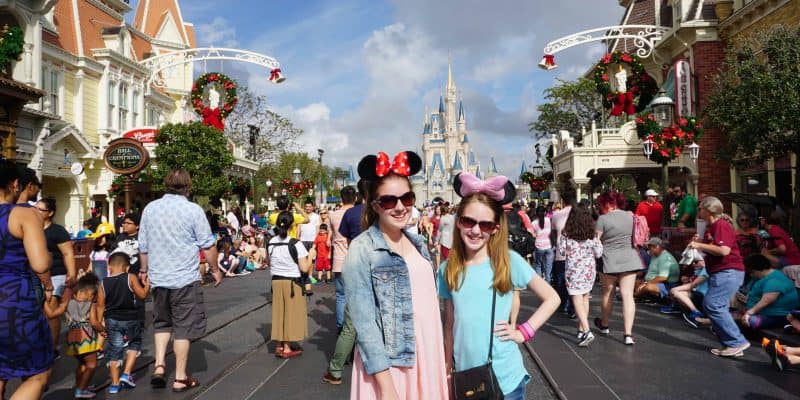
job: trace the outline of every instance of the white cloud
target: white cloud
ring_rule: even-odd
[[[209,23],[196,25],[196,35],[201,45],[213,45],[217,47],[235,48],[240,44],[236,38],[236,30],[231,22],[224,18],[217,16]]]

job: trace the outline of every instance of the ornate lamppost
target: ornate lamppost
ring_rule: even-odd
[[[318,158],[320,169],[320,176],[319,183],[320,187],[319,196],[319,201],[318,205],[321,206],[323,203],[323,191],[325,182],[324,181],[325,174],[322,162],[322,158],[324,153],[324,149],[319,149],[317,150],[318,154]]]

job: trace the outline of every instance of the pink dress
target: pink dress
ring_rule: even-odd
[[[416,364],[412,367],[390,367],[389,371],[400,399],[409,400],[440,400],[449,398],[443,344],[443,333],[435,282],[431,264],[415,251],[413,256],[406,258],[411,286],[415,338]],[[365,373],[360,354],[355,353],[350,400],[380,399],[380,389],[374,377]]]

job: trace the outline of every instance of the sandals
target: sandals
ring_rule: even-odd
[[[151,377],[151,382],[150,380],[151,387],[159,389],[166,387],[166,381],[165,377],[166,365],[157,365],[154,367],[154,371]],[[161,367],[162,373],[159,374],[155,372]]]
[[[180,393],[200,386],[200,382],[196,379],[188,375],[187,374],[187,378],[181,380],[175,379],[174,382],[175,383],[183,384],[183,387],[179,388],[172,387],[172,391],[176,393]]]

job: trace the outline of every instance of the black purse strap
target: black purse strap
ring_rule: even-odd
[[[491,364],[492,360],[492,353],[494,330],[494,318],[495,314],[496,294],[496,288],[493,287],[492,309],[490,321],[490,338],[488,358],[488,364]]]

